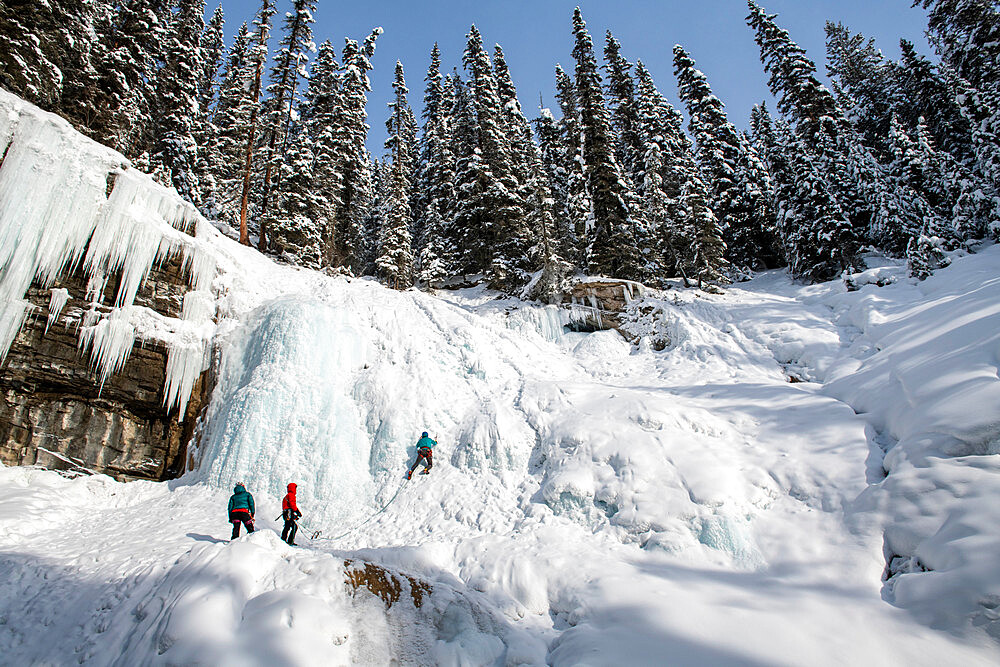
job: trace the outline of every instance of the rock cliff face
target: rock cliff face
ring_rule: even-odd
[[[642,296],[645,288],[641,284],[628,281],[614,280],[591,280],[576,283],[563,296],[563,304],[569,306],[573,311],[573,321],[572,328],[583,331],[595,331],[612,329],[621,330],[621,315],[631,301]]]
[[[190,204],[129,165],[123,156],[78,134],[65,120],[43,111],[0,89],[0,418],[0,463],[102,471],[118,478],[164,479],[183,473],[186,446],[209,390],[204,372],[214,330],[216,259],[208,239],[215,232]]]
[[[0,369],[0,461],[8,465],[40,464],[55,469],[82,467],[123,479],[141,478],[159,480],[175,477],[183,472],[186,446],[192,435],[197,414],[208,398],[207,372],[196,383],[182,421],[178,419],[176,408],[169,413],[163,406],[167,348],[156,341],[137,341],[122,370],[109,376],[102,386],[86,354],[79,349],[77,330],[93,305],[87,294],[87,278],[78,271],[54,283],[49,290],[32,286],[26,296],[32,305],[32,312],[21,329]],[[179,255],[152,270],[135,298],[135,305],[144,306],[166,317],[180,318],[184,294],[190,289]],[[66,290],[69,297],[50,323],[51,291]],[[113,303],[118,281],[108,280],[101,303]],[[98,304],[97,310],[111,310]]]

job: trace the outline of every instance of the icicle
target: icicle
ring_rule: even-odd
[[[45,334],[55,322],[69,298],[69,293],[67,289],[63,288],[53,288],[50,293],[50,299],[48,311],[48,317],[44,332]]]
[[[183,420],[187,404],[195,383],[206,367],[207,349],[203,341],[192,345],[172,345],[168,351],[163,405],[169,411],[176,405],[179,411],[178,419]]]
[[[184,405],[191,387],[202,369],[212,331],[213,304],[209,290],[216,271],[215,257],[205,250],[203,220],[193,206],[143,174],[129,168],[121,155],[76,133],[67,122],[0,89],[0,147],[8,147],[0,169],[0,360],[4,359],[31,306],[24,298],[33,281],[46,288],[63,273],[81,264],[87,278],[87,298],[96,304],[79,319],[79,347],[88,353],[102,384],[125,365],[139,330],[144,335],[177,334],[176,340],[168,337],[168,367],[165,389],[167,406]],[[186,328],[160,323],[147,332],[152,312],[132,305],[151,268],[181,252],[195,296],[185,297],[184,316]],[[47,328],[55,322],[69,295],[64,290],[52,290]],[[110,276],[118,276],[118,290],[109,313],[98,312]],[[107,190],[109,173],[116,177],[110,194]],[[197,239],[185,234],[193,225]]]
[[[98,372],[101,392],[107,379],[111,374],[119,372],[124,366],[130,355],[135,339],[135,329],[129,320],[131,307],[113,309],[110,314],[91,326],[81,327],[79,346],[85,352],[90,352],[91,361]]]
[[[11,345],[22,325],[28,312],[29,302],[22,299],[9,301],[3,305],[3,309],[0,313],[0,362],[4,361]]]

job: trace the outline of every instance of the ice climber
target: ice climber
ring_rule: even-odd
[[[253,496],[246,490],[243,482],[237,482],[234,488],[234,492],[229,501],[228,508],[230,522],[233,523],[232,539],[239,537],[240,529],[240,524],[246,527],[248,533],[254,532],[253,520],[255,512],[255,508]]]
[[[302,515],[297,506],[296,497],[297,484],[293,483],[288,483],[287,488],[288,493],[284,497],[282,501],[282,516],[284,520],[284,526],[281,535],[281,539],[285,541],[290,545],[295,546],[295,537],[298,527],[296,522]]]
[[[428,432],[424,431],[416,444],[417,452],[417,458],[407,473],[406,478],[410,479],[415,468],[423,461],[426,465],[420,474],[428,474],[433,465],[432,456],[432,447],[438,443],[428,436]]]

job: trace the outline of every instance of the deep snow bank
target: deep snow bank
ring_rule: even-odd
[[[1000,245],[956,261],[954,265],[915,285],[908,281],[880,289],[872,287],[831,300],[841,323],[860,330],[851,347],[852,355],[831,370],[831,381],[823,391],[853,405],[876,429],[876,440],[885,452],[882,468],[886,476],[861,499],[862,505],[886,512],[885,549],[888,565],[887,599],[918,613],[929,624],[948,627],[970,621],[1000,639],[1000,357]]]

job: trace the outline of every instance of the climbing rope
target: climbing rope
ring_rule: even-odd
[[[397,498],[409,479],[404,479],[390,500],[384,506],[361,523],[341,534],[331,537],[321,537],[322,530],[318,530],[313,532],[310,537],[311,540],[337,540],[363,527],[385,511]]]

